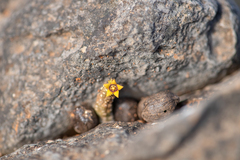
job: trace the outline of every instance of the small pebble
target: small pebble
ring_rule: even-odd
[[[74,111],[74,130],[78,133],[82,133],[87,131],[91,129],[97,125],[98,123],[98,118],[94,110],[91,106],[85,105],[81,105],[83,106],[76,107]]]
[[[165,92],[160,92],[151,96],[142,98],[138,105],[138,116],[139,118],[144,120],[147,122],[153,122],[160,119],[165,118],[165,117],[173,112],[176,106],[179,101],[179,97],[173,94],[172,92],[168,91],[163,91]]]
[[[137,112],[137,102],[135,100],[128,98],[120,98],[122,99],[118,99],[115,101],[114,110],[114,117],[115,121],[129,122],[133,122],[137,120],[138,119]]]

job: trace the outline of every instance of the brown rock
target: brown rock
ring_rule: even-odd
[[[151,96],[143,98],[139,103],[138,108],[138,114],[139,118],[144,120],[148,122],[152,122],[158,120],[167,116],[172,113],[176,106],[179,101],[179,97],[175,95],[171,92],[170,91],[166,91],[164,92],[160,92]]]
[[[83,106],[85,107],[81,106],[77,107],[74,111],[74,130],[78,133],[82,133],[87,131],[94,127],[98,124],[98,118],[94,110],[91,106],[85,105]]]
[[[114,118],[116,121],[131,122],[136,121],[138,117],[137,116],[137,106],[138,106],[136,101],[132,99],[128,98],[120,98],[122,99],[117,99],[115,104],[114,107]]]

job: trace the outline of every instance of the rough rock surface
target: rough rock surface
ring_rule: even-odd
[[[35,144],[26,145],[21,148],[17,150],[13,153],[4,157],[0,158],[1,160],[8,159],[39,159],[43,158],[44,159],[52,160],[68,158],[75,159],[85,159],[83,160],[99,158],[98,159],[104,158],[107,155],[111,155],[116,153],[121,148],[125,147],[123,142],[127,141],[131,135],[136,135],[138,132],[138,130],[144,127],[144,123],[134,122],[116,122],[114,123],[106,123],[98,125],[97,127],[87,132],[75,137],[68,139],[64,140],[58,139],[54,141],[52,140]]]
[[[211,159],[224,160],[229,159],[236,160],[240,159],[239,151],[240,149],[240,129],[239,131],[240,118],[239,114],[240,110],[239,106],[240,102],[239,95],[240,97],[240,71],[226,81],[222,82],[215,86],[216,93],[206,102],[191,108],[186,106],[165,122],[161,121],[144,125],[138,122],[117,122],[106,124],[102,124],[91,130],[81,135],[64,140],[51,140],[44,142],[40,142],[36,144],[29,144],[22,147],[13,153],[0,158],[1,160],[18,159],[74,159],[102,159],[106,160],[115,159],[133,160],[144,159],[149,160],[164,159],[168,160],[183,159]],[[227,83],[231,85],[225,85]]]
[[[16,9],[18,9],[18,10],[24,7],[26,4],[28,0],[17,0],[19,1],[13,0],[1,0],[0,3],[0,33],[1,31],[4,27],[6,24],[7,23],[12,19],[8,18],[13,14]]]
[[[240,80],[239,82],[240,72],[238,74],[231,78],[231,85],[222,87],[212,98],[203,104],[203,103],[197,108],[185,108],[180,112],[178,116],[174,117],[164,124],[160,123],[153,126],[151,130],[146,131],[133,138],[131,144],[121,152],[116,155],[117,159],[135,160],[140,159],[164,159],[168,160],[181,159],[216,159],[220,160],[231,159],[235,160],[240,159],[239,149],[240,151],[240,131],[238,126],[240,125],[240,118],[239,114],[240,110],[239,103],[240,105]],[[217,91],[220,88],[216,88]]]
[[[186,94],[181,96],[180,99],[181,102],[178,107],[182,108],[181,107],[183,106],[191,108],[194,107],[198,107],[204,104],[201,103],[206,103],[204,102],[210,99],[210,98],[223,90],[228,88],[229,87],[230,87],[239,80],[240,76],[240,71],[238,70],[229,76],[224,78],[221,82],[209,85],[200,90],[197,90],[191,93]]]
[[[180,0],[176,1],[170,0],[163,1],[157,0],[146,1],[132,0],[102,0],[98,1],[94,0],[85,1],[65,0],[61,1],[47,0],[32,1],[28,0],[23,6],[18,8],[4,27],[0,27],[0,74],[1,78],[0,85],[0,153],[5,154],[10,152],[24,144],[31,143],[41,140],[55,138],[64,133],[72,125],[70,114],[73,110],[76,102],[90,101],[90,104],[95,98],[98,90],[102,84],[111,78],[115,78],[119,83],[125,85],[120,95],[138,98],[155,93],[165,89],[169,89],[178,94],[196,89],[218,80],[224,76],[234,67],[239,55],[239,31],[238,8],[231,1],[219,0],[188,1]]]

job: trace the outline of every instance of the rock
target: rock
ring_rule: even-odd
[[[153,123],[143,124],[136,122],[118,122],[101,124],[89,131],[80,135],[64,140],[59,139],[55,140],[51,140],[34,144],[27,144],[14,152],[1,158],[1,160],[16,159],[55,159],[60,157],[63,159],[100,159],[104,160],[117,159],[129,159],[133,160],[138,159],[161,159],[165,160],[184,159],[233,159],[239,159],[239,153],[240,131],[238,127],[240,120],[239,114],[240,110],[239,106],[240,100],[240,84],[239,80],[240,76],[240,71],[225,81],[215,85],[217,92],[209,99],[197,107],[185,107],[174,114],[179,116],[171,116],[166,122],[161,121]],[[228,86],[224,85],[227,82],[231,82]]]
[[[74,116],[74,126],[73,124],[74,130],[78,133],[83,133],[93,128],[97,125],[98,125],[98,118],[94,110],[91,106],[85,104],[84,106],[80,106],[75,109],[73,114]]]
[[[6,10],[8,2],[8,0],[2,0],[0,3],[0,13],[1,13],[5,12],[3,11]]]
[[[199,107],[202,105],[213,96],[217,94],[227,87],[228,85],[229,87],[232,85],[239,79],[240,75],[239,69],[237,72],[235,72],[229,76],[225,77],[223,80],[218,83],[213,84],[209,85],[204,88],[200,90],[197,90],[193,92],[180,96],[180,98],[181,102],[176,106],[181,108],[182,106],[187,107],[191,107],[189,108],[195,107]]]
[[[137,107],[138,105],[136,101],[132,99],[128,98],[122,98],[114,100],[116,101],[115,103],[113,113],[114,111],[114,117],[115,121],[130,122],[136,121],[138,119],[137,114]]]
[[[103,159],[105,156],[114,154],[118,152],[119,147],[121,148],[125,147],[124,144],[132,135],[136,135],[138,132],[138,130],[144,127],[144,123],[134,122],[112,122],[110,123],[104,123],[99,125],[93,129],[87,132],[75,137],[69,139],[63,140],[59,139],[55,140],[50,140],[45,142],[41,142],[34,144],[29,144],[25,145],[11,154],[5,156],[0,159],[14,159],[70,159]]]
[[[14,14],[14,11],[19,10],[25,6],[28,0],[17,0],[19,1],[11,0],[1,0],[0,3],[0,36],[2,31],[2,30],[6,24],[10,21],[10,16]]]
[[[216,82],[234,69],[239,60],[239,12],[237,6],[231,2],[223,0],[189,1],[161,1],[157,0],[145,1],[122,0],[116,1],[56,1],[41,0],[37,1],[21,0],[25,2],[15,9],[12,15],[0,29],[0,104],[1,108],[0,117],[0,154],[6,154],[27,143],[34,143],[40,140],[54,139],[65,133],[72,124],[70,113],[74,110],[76,101],[93,103],[96,97],[97,91],[109,78],[114,78],[125,87],[121,92],[121,96],[139,99],[144,96],[148,96],[166,89],[170,90],[178,95],[201,88],[210,83]]]
[[[160,92],[151,96],[142,98],[138,105],[138,117],[148,122],[153,122],[157,120],[165,118],[169,115],[174,111],[176,106],[179,101],[179,97],[168,91],[163,91],[165,92]]]
[[[192,108],[187,107],[179,111],[179,115],[169,119],[166,123],[156,123],[152,128],[140,133],[135,137],[131,141],[126,148],[121,151],[115,156],[117,160],[120,159],[132,160],[139,159],[159,159],[163,160],[186,159],[217,159],[221,160],[226,159],[239,159],[240,139],[240,131],[238,127],[240,123],[240,119],[239,115],[240,109],[239,105],[240,101],[239,96],[240,98],[240,71],[227,82],[232,81],[231,85],[221,87],[219,91],[207,101],[204,103],[200,103],[200,106]],[[220,86],[227,83],[223,82],[217,85]],[[216,90],[220,88],[216,88]]]

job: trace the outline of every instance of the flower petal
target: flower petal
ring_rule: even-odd
[[[106,97],[108,97],[112,95],[113,93],[109,90],[107,90],[107,93]]]
[[[109,86],[112,84],[106,83],[108,84],[104,84],[104,87],[107,89],[109,89]]]
[[[111,84],[117,84],[114,78],[111,82]]]
[[[124,87],[122,86],[117,84],[118,91],[119,90],[120,90]]]
[[[119,91],[115,91],[117,92],[114,92],[114,94],[118,99],[119,97]]]

